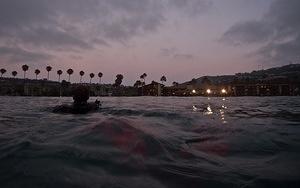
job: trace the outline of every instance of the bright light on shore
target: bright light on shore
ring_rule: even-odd
[[[221,90],[222,94],[226,94],[228,92],[224,89]]]
[[[192,93],[195,94],[196,94],[196,90],[192,90]]]
[[[206,94],[208,94],[212,93],[211,92],[210,88],[209,90],[208,88],[206,92],[208,93]]]

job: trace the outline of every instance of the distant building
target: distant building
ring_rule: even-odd
[[[300,85],[300,83],[298,82],[289,81],[289,80],[283,77],[279,78],[279,77],[270,78],[257,81],[243,82],[232,83],[231,88],[232,86],[232,95],[235,96],[295,96],[300,95],[299,91]]]
[[[148,96],[162,96],[163,92],[164,85],[160,83],[153,81],[152,80],[151,84],[146,85],[141,88],[140,89],[144,90],[142,91],[143,95]]]
[[[110,84],[83,84],[89,87],[91,96],[139,96],[143,95],[148,96],[295,96],[300,95],[300,64],[293,64],[285,66],[264,70],[254,71],[250,73],[240,73],[233,75],[209,76],[204,76],[181,84],[175,83],[172,87],[167,87],[160,83],[153,81],[147,85],[138,84],[133,87],[120,85],[116,87]],[[37,80],[10,78],[0,78],[0,95],[21,96],[71,96],[73,87],[75,87],[79,84],[74,83],[72,84],[66,81],[58,82],[46,80]]]
[[[186,96],[190,95],[191,91],[192,90],[190,90],[184,85],[183,85],[177,84],[179,85],[175,85],[170,87],[164,87],[163,92],[165,97],[166,96]]]

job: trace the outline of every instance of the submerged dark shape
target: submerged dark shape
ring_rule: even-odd
[[[89,88],[85,86],[78,86],[72,91],[73,95],[73,99],[74,101],[72,105],[63,105],[55,107],[56,108],[52,111],[55,113],[66,113],[79,114],[83,114],[91,112],[98,110],[101,105],[100,101],[98,100],[97,100],[93,103],[89,103],[87,102],[89,98]]]

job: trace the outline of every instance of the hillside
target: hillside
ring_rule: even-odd
[[[300,64],[290,64],[284,66],[271,68],[265,70],[253,71],[249,73],[238,73],[234,75],[209,76],[205,76],[180,84],[182,86],[191,84],[192,85],[200,85],[204,83],[204,82],[208,82],[214,84],[229,84],[235,81],[251,80],[252,81],[266,80],[279,79],[286,79],[290,81],[296,82],[300,82]]]

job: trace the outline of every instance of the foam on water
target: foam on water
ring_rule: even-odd
[[[72,102],[71,98],[0,97],[0,187],[138,187],[261,187],[300,187],[300,97],[270,97],[258,98],[254,97],[232,98],[207,98],[203,97],[185,98],[171,98],[150,97],[128,98],[103,98],[103,107],[97,112],[83,115],[61,114],[55,114],[50,111],[54,106]]]

